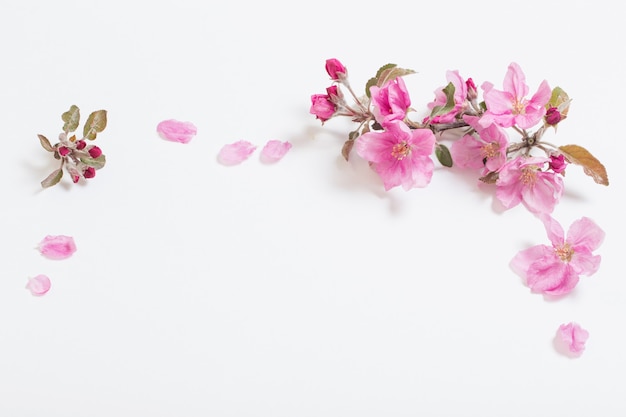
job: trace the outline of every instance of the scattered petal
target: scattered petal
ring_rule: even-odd
[[[41,296],[45,294],[50,290],[51,284],[50,279],[45,275],[38,275],[32,278],[29,278],[26,288],[31,291],[33,296]]]
[[[185,144],[191,141],[191,139],[197,134],[197,128],[192,122],[184,122],[171,119],[160,122],[157,127],[157,132],[165,139],[171,141]]]
[[[292,145],[289,141],[282,142],[278,140],[269,140],[263,148],[261,152],[261,161],[268,163],[273,163],[278,161],[283,158],[286,153],[291,149]]]
[[[218,155],[218,160],[221,164],[226,165],[235,165],[240,163],[248,159],[251,154],[256,150],[256,146],[245,140],[241,140],[230,144],[223,146]]]
[[[577,357],[581,355],[585,349],[585,344],[589,336],[589,332],[581,328],[579,324],[572,322],[560,325],[555,338],[555,342],[557,349],[568,356]]]
[[[56,236],[47,235],[39,244],[39,249],[42,255],[50,259],[56,259],[56,260],[69,258],[77,250],[73,237],[60,235]]]

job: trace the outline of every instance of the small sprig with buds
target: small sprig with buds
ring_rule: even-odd
[[[61,117],[64,124],[57,143],[53,145],[45,136],[39,134],[38,137],[43,148],[47,151],[53,153],[54,158],[60,161],[60,166],[56,169],[40,183],[44,189],[58,184],[62,178],[65,170],[70,176],[73,183],[78,183],[81,178],[88,179],[95,177],[96,171],[105,166],[106,158],[99,146],[88,143],[96,139],[97,135],[105,129],[107,122],[107,110],[100,110],[92,112],[88,117],[84,125],[82,138],[78,139],[74,133],[78,128],[80,121],[80,112],[78,106],[72,105],[69,110],[63,113]]]

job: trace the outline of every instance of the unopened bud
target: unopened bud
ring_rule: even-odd
[[[562,119],[561,113],[559,111],[557,107],[550,107],[547,111],[545,116],[545,120],[548,125],[552,125],[553,126],[558,124]]]

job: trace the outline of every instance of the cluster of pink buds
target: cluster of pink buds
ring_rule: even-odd
[[[72,105],[68,111],[62,114],[62,120],[64,121],[63,130],[59,135],[59,142],[53,145],[44,135],[38,135],[42,147],[53,154],[55,159],[60,160],[60,166],[41,182],[42,188],[47,188],[59,183],[63,176],[64,171],[68,173],[73,183],[79,182],[81,178],[90,179],[95,177],[96,171],[104,167],[106,160],[101,148],[89,143],[96,139],[97,134],[103,131],[107,122],[107,113],[104,109],[92,112],[84,125],[82,138],[78,139],[74,133],[77,129],[80,121],[80,112],[78,106]]]

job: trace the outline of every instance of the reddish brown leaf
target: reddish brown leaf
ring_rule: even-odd
[[[583,167],[585,174],[593,178],[594,181],[599,184],[608,186],[609,182],[606,170],[603,164],[589,152],[589,151],[582,147],[577,145],[565,145],[558,148],[569,162]]]

